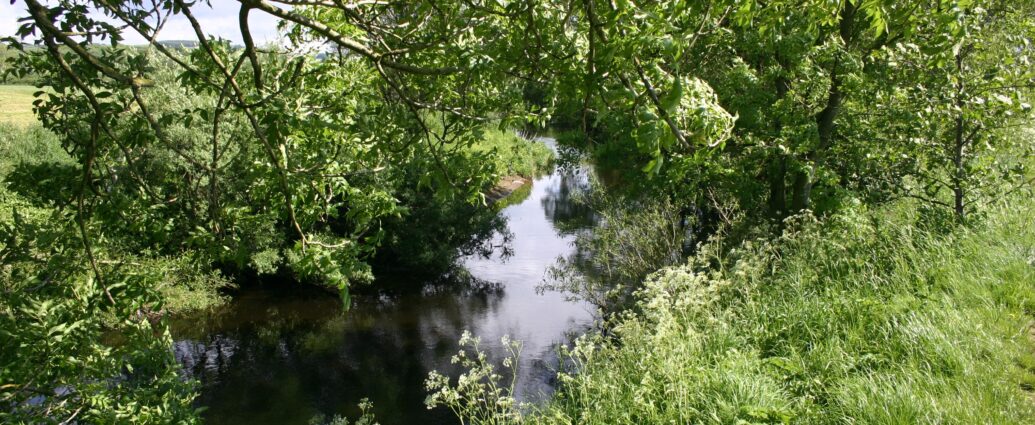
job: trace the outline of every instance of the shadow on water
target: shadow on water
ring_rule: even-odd
[[[465,329],[482,338],[484,350],[499,360],[504,352],[499,340],[505,334],[523,341],[516,396],[530,402],[550,393],[557,364],[556,346],[591,327],[594,317],[591,306],[567,301],[561,294],[535,292],[549,266],[559,257],[571,254],[574,233],[592,226],[591,214],[570,202],[574,187],[588,183],[585,168],[558,169],[556,173],[535,180],[526,199],[503,209],[510,235],[491,242],[496,248],[489,256],[473,255],[462,258],[460,270],[422,285],[425,290],[358,297],[349,312],[343,313],[336,297],[294,286],[260,286],[243,292],[230,304],[212,312],[172,320],[176,355],[187,373],[200,382],[199,406],[204,406],[207,424],[306,424],[314,415],[358,415],[357,403],[364,397],[371,399],[377,419],[384,424],[439,424],[458,423],[447,409],[426,410],[424,380],[433,369],[455,377],[460,371],[449,362]]]

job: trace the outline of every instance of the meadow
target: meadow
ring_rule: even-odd
[[[29,85],[0,85],[0,123],[11,124],[22,127],[29,126],[38,122],[32,111],[33,102],[34,100],[33,93],[40,89]]]

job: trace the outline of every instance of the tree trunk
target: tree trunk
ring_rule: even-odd
[[[955,120],[954,141],[952,155],[953,168],[951,181],[954,198],[953,206],[957,219],[961,221],[965,220],[965,190],[964,185],[966,178],[966,172],[964,160],[964,150],[967,143],[963,113],[964,103],[963,99],[964,89],[962,74],[964,70],[962,66],[964,58],[963,53],[964,49],[960,49],[955,56],[956,70],[960,77],[956,83],[956,99],[955,103],[958,110]]]
[[[810,204],[811,178],[810,179],[811,170],[798,170],[794,172],[794,180],[792,186],[792,203],[791,207],[794,212],[799,212],[808,208]]]
[[[777,154],[771,158],[768,171],[769,189],[769,207],[771,216],[775,219],[780,220],[785,217],[787,212],[786,197],[786,174],[787,162],[786,157],[782,154]]]
[[[810,164],[807,170],[799,173],[797,177],[803,179],[795,184],[796,188],[797,210],[811,208],[811,194],[818,171],[824,164],[827,151],[833,146],[836,119],[839,113],[843,97],[841,90],[841,78],[838,67],[839,60],[835,60],[835,65],[832,71],[827,103],[823,110],[816,117],[816,121],[818,133],[818,144],[816,149],[807,156]]]
[[[767,175],[769,182],[769,206],[771,218],[781,221],[787,215],[786,192],[787,158],[783,152],[778,152],[770,158]],[[785,75],[780,75],[774,80],[777,97],[777,101],[783,99],[789,91],[791,85]],[[780,138],[783,126],[778,114],[774,122],[774,134],[776,138]],[[776,60],[780,65],[782,70],[785,74],[788,66],[777,53]]]
[[[964,149],[966,142],[964,133],[965,129],[963,117],[960,113],[956,118],[954,136],[954,148],[952,154],[953,169],[952,180],[952,187],[954,198],[954,211],[958,220],[963,221],[965,218],[965,192],[964,183],[966,179],[966,172],[964,160]]]
[[[842,76],[840,72],[841,59],[838,52],[830,71],[830,82],[826,104],[823,109],[815,117],[818,135],[818,142],[816,148],[807,154],[805,158],[809,165],[806,171],[796,173],[794,187],[794,195],[793,208],[797,211],[811,208],[811,194],[818,171],[823,165],[827,151],[832,147],[836,128],[836,122],[843,99],[843,94],[841,90]],[[839,34],[847,50],[854,39],[854,25],[856,17],[857,7],[848,1],[841,11],[841,19],[839,27]]]

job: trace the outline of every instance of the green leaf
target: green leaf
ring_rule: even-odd
[[[339,294],[342,302],[343,308],[346,312],[350,309],[351,305],[351,298],[349,289],[347,281],[339,284]]]
[[[676,113],[683,95],[683,86],[680,78],[676,78],[673,89],[666,94],[661,100],[663,109],[670,114]]]

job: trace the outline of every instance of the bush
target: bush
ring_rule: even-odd
[[[430,164],[414,163],[400,169],[400,181],[395,192],[401,206],[406,207],[399,216],[383,220],[384,238],[373,262],[375,274],[394,273],[419,274],[424,276],[437,277],[449,271],[460,255],[477,254],[486,255],[492,251],[491,239],[499,234],[507,238],[505,219],[498,214],[498,209],[506,204],[506,200],[490,208],[480,202],[470,202],[456,197],[454,193],[422,185],[420,181],[428,175]],[[483,128],[481,137],[457,157],[451,168],[461,178],[473,169],[489,167],[491,177],[485,185],[493,185],[506,176],[517,175],[532,178],[549,171],[553,161],[553,154],[544,144],[524,139],[511,133],[491,128]],[[483,193],[492,187],[481,187]],[[517,195],[521,193],[512,193],[507,197]]]
[[[20,164],[30,164],[34,165],[50,163],[68,165],[74,165],[74,161],[62,148],[58,137],[38,124],[34,125],[22,126],[6,123],[0,123],[0,152],[4,153],[0,158],[0,176],[5,176]]]
[[[229,298],[222,292],[236,285],[220,272],[194,262],[189,253],[176,257],[143,258],[137,267],[140,273],[150,274],[154,282],[158,282],[156,289],[161,293],[164,302],[163,306],[166,312],[173,313],[180,313],[206,309],[225,303]],[[132,257],[125,260],[132,263]]]

